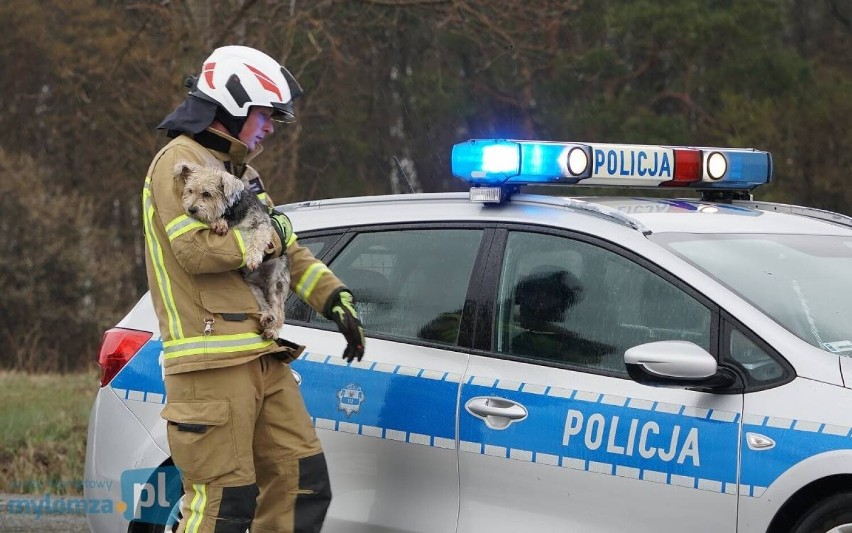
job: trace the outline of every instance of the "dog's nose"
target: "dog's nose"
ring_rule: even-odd
[[[197,208],[193,206],[188,209],[189,214],[194,215],[198,212]]]

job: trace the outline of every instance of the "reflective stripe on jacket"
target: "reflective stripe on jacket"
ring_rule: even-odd
[[[165,372],[169,374],[241,364],[265,353],[289,350],[260,336],[259,307],[238,269],[246,263],[244,237],[241,231],[232,229],[224,236],[213,233],[208,225],[186,215],[181,204],[183,182],[172,173],[176,163],[184,161],[225,169],[227,165],[241,167],[256,180],[257,173],[247,164],[245,145],[230,137],[217,133],[231,142],[230,154],[209,150],[185,134],[175,138],[156,155],[148,171],[143,192],[143,220],[145,235],[146,269],[153,302],[159,321],[163,343]],[[293,233],[286,246],[291,272],[291,290],[320,313],[325,309],[329,298],[343,285],[322,262],[313,257],[309,250],[299,245]],[[283,248],[276,234],[274,240],[275,256],[280,255]]]

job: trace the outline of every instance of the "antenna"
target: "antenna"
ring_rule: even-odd
[[[396,156],[391,156],[399,169],[402,176],[409,190],[409,193],[414,194],[415,191],[407,175],[406,174],[404,169],[399,160]]]

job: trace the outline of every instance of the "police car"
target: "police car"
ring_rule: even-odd
[[[452,172],[472,185],[468,193],[401,195],[313,201],[284,206],[301,240],[353,290],[368,338],[365,360],[347,365],[341,358],[343,341],[333,324],[293,297],[281,335],[308,347],[292,366],[328,459],[334,494],[324,532],[472,532],[561,531],[842,533],[852,528],[852,218],[810,208],[753,201],[749,192],[772,178],[771,154],[757,150],[474,139],[453,147]],[[88,497],[115,500],[116,513],[89,516],[94,532],[171,530],[181,493],[179,477],[171,463],[163,419],[162,344],[148,294],[105,336],[99,358],[105,374],[90,417],[86,470]],[[680,198],[572,197],[526,194],[522,185],[562,184],[673,189]]]

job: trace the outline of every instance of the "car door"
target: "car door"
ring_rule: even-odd
[[[393,531],[455,532],[458,506],[458,478],[456,420],[459,385],[467,363],[470,333],[465,331],[474,309],[465,309],[466,297],[485,230],[455,226],[424,228],[398,226],[348,234],[339,252],[326,263],[354,294],[367,339],[365,359],[347,366],[340,357],[345,343],[332,322],[303,308],[290,318],[297,325],[286,328],[287,335],[308,347],[307,353],[291,365],[298,374],[309,414],[313,417],[327,457],[334,496],[323,532]]]
[[[717,309],[642,260],[609,244],[578,235],[523,228],[505,230],[492,249],[492,260],[501,263],[480,306],[474,352],[462,385],[459,436],[460,496],[459,533],[513,531],[736,531],[738,437],[743,396],[644,386],[628,379],[622,356],[627,348],[652,341],[685,339],[715,354],[719,318]]]

